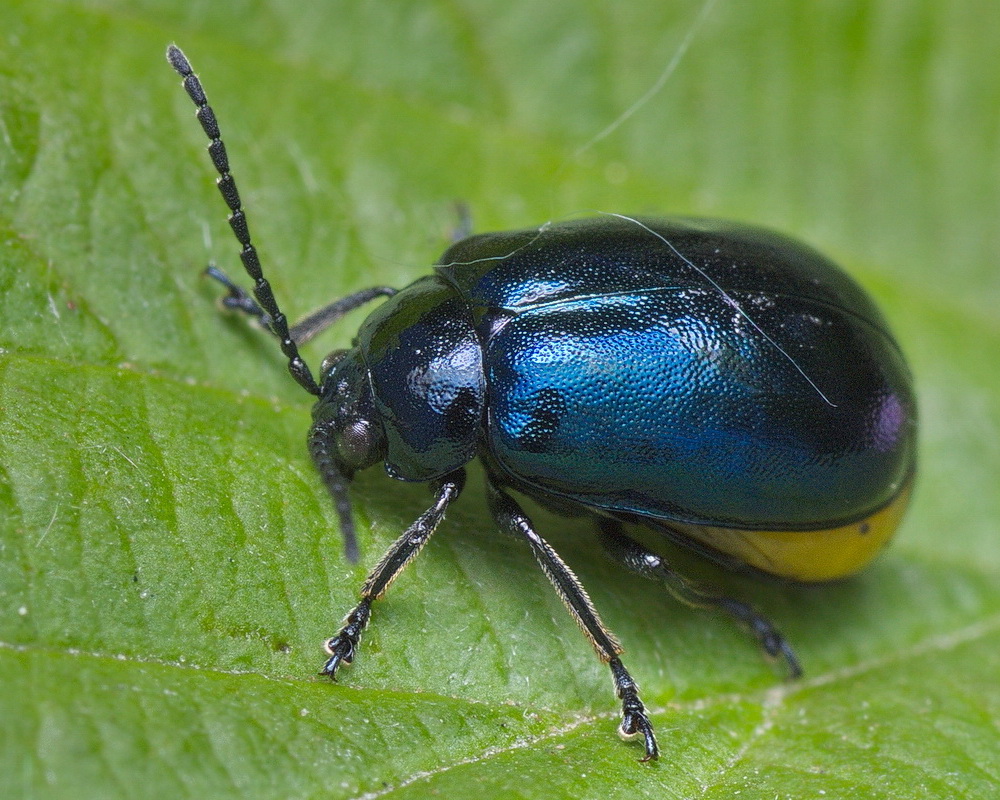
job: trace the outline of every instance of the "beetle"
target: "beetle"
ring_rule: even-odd
[[[823,255],[796,241],[763,228],[711,220],[638,218],[612,214],[515,231],[473,235],[452,244],[429,275],[400,290],[379,286],[348,295],[290,327],[262,271],[213,111],[187,58],[172,44],[166,54],[197,110],[245,270],[253,281],[252,296],[213,266],[207,271],[228,289],[222,303],[256,318],[277,337],[293,378],[315,398],[307,449],[334,501],[349,562],[359,558],[347,487],[356,472],[381,462],[392,479],[430,483],[435,501],[391,546],[361,586],[360,601],[325,645],[324,676],[353,661],[374,602],[424,546],[464,487],[466,464],[478,457],[484,467],[489,508],[500,530],[525,541],[569,611],[611,672],[622,715],[619,731],[625,737],[642,736],[645,762],[658,758],[657,740],[635,682],[619,658],[623,651],[573,572],[538,532],[511,492],[523,494],[561,513],[591,515],[607,552],[637,575],[662,581],[679,600],[724,611],[748,629],[768,655],[784,659],[791,678],[801,675],[799,660],[777,628],[750,605],[688,580],[626,531],[626,525],[642,525],[724,566],[808,584],[849,576],[871,561],[895,532],[906,507],[916,467],[916,407],[910,372],[883,316],[862,288]],[[385,297],[361,326],[352,348],[327,355],[316,381],[297,348],[354,308]]]

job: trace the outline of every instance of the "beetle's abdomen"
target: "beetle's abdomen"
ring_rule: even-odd
[[[914,460],[914,404],[907,371],[896,346],[881,330],[836,306],[800,297],[739,291],[728,294],[706,287],[588,296],[530,307],[505,320],[486,343],[485,366],[491,397],[487,436],[496,462],[523,483],[593,507],[697,524],[768,530],[816,530],[864,518],[888,503],[908,479]]]
[[[740,568],[747,566],[777,576],[803,582],[822,582],[851,575],[866,565],[888,542],[899,525],[908,504],[912,487],[912,475],[887,504],[868,516],[852,522],[805,532],[801,530],[745,530],[737,528],[697,525],[670,522],[665,531],[675,540],[688,546],[697,542],[722,555],[722,562]]]

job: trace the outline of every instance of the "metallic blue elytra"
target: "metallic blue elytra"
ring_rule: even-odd
[[[432,273],[402,290],[376,286],[338,300],[290,328],[262,271],[214,114],[187,58],[173,45],[166,55],[196,106],[246,272],[254,282],[253,297],[213,267],[208,272],[229,289],[223,304],[257,318],[277,337],[293,378],[316,399],[307,445],[336,506],[349,561],[358,558],[348,486],[356,471],[381,461],[394,479],[431,482],[435,502],[399,536],[363,583],[360,601],[325,645],[328,656],[321,673],[332,677],[355,657],[373,605],[430,538],[464,485],[466,464],[478,456],[485,468],[488,503],[498,529],[525,542],[600,658],[610,668],[621,709],[620,733],[644,739],[644,762],[658,757],[656,737],[636,684],[619,657],[624,649],[604,623],[575,574],[537,531],[510,491],[516,489],[564,513],[592,513],[606,551],[634,573],[661,582],[690,605],[715,608],[744,624],[768,655],[784,658],[792,678],[801,674],[797,657],[775,626],[750,605],[689,581],[628,533],[625,523],[642,524],[721,562],[800,581],[820,581],[851,574],[869,562],[894,533],[906,506],[915,469],[916,412],[910,374],[885,321],[870,299],[846,274],[813,250],[774,232],[724,222],[627,218],[613,215],[466,238],[450,247]],[[389,297],[363,324],[352,349],[329,354],[317,382],[297,348],[349,311],[379,297]]]
[[[691,523],[752,529],[825,529],[865,518],[889,502],[910,475],[914,461],[914,402],[908,370],[881,314],[858,285],[818,252],[769,231],[713,221],[632,219],[610,216],[555,224],[549,228],[474,236],[449,248],[436,271],[461,295],[482,344],[485,381],[489,389],[482,450],[514,483],[535,494],[552,495],[599,510]]]

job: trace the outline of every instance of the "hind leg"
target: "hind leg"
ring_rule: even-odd
[[[802,672],[798,659],[788,642],[771,621],[746,602],[722,595],[707,587],[689,580],[671,568],[665,560],[626,534],[620,522],[602,518],[599,522],[599,538],[604,548],[611,557],[631,571],[646,578],[662,582],[673,595],[686,604],[698,608],[717,609],[726,613],[749,631],[768,655],[773,658],[784,658],[791,678],[799,678]]]

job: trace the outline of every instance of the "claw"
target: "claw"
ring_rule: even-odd
[[[802,669],[797,657],[785,637],[765,618],[757,616],[751,623],[751,629],[765,651],[772,658],[783,658],[786,663],[790,679],[796,679],[802,677]],[[757,614],[747,607],[751,614]]]
[[[328,675],[331,679],[336,680],[336,671],[341,664],[348,665],[352,663],[356,644],[350,637],[343,634],[327,640],[324,645],[324,649],[331,656],[325,663],[319,674]]]
[[[644,763],[658,759],[659,752],[652,726],[643,704],[639,698],[637,686],[618,658],[614,657],[608,662],[615,680],[616,693],[622,701],[622,721],[619,727],[619,733],[624,738],[629,739],[640,733],[644,736],[645,755],[639,762]]]
[[[205,269],[204,274],[220,283],[227,289],[227,294],[220,299],[223,307],[241,312],[256,319],[262,327],[269,330],[270,318],[253,298],[250,293],[235,283],[221,270],[211,264]]]
[[[331,679],[336,680],[336,671],[342,665],[348,665],[352,663],[363,630],[367,624],[370,613],[371,598],[366,597],[345,619],[343,628],[337,635],[326,640],[323,647],[330,657],[319,672],[320,675],[328,675]]]
[[[658,747],[650,721],[644,712],[628,711],[623,714],[622,722],[619,728],[619,733],[623,738],[630,739],[640,733],[644,736],[645,754],[639,763],[644,763],[657,760],[659,755]]]

